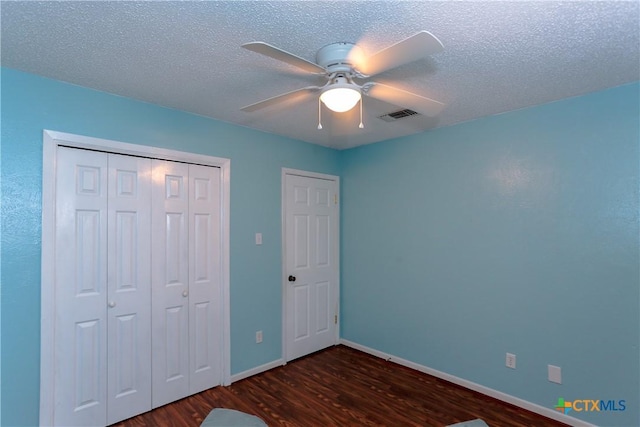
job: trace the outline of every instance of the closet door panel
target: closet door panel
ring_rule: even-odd
[[[152,160],[153,187],[152,192],[152,345],[153,352],[152,381],[152,404],[154,408],[187,396],[189,392],[189,259],[188,248],[189,236],[188,224],[189,216],[189,165],[168,161]]]
[[[109,154],[108,243],[108,410],[107,423],[112,424],[151,409],[151,213],[151,159]]]
[[[105,425],[107,409],[106,395],[107,307],[106,303],[107,291],[107,154],[59,147],[57,152],[56,179],[56,227],[55,352],[54,425],[77,426]]]
[[[196,393],[220,384],[221,374],[221,333],[222,323],[220,310],[220,276],[221,255],[219,251],[220,243],[220,169],[196,165],[189,165],[190,196],[189,201],[189,304],[190,394]]]

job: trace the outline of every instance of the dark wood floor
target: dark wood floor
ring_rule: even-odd
[[[217,387],[122,422],[118,427],[155,426],[197,427],[212,409],[218,407],[235,409],[258,416],[271,426],[442,426],[481,417],[490,427],[527,426],[565,426],[557,422],[433,377],[369,355],[344,346],[337,346],[292,362],[286,365],[237,382],[228,387]]]

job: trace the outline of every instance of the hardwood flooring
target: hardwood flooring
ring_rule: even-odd
[[[439,379],[369,355],[344,346],[336,346],[297,360],[286,365],[237,382],[228,387],[217,387],[119,423],[118,427],[166,426],[185,427],[197,427],[213,408],[220,407],[238,410],[261,417],[270,427],[279,426],[313,427],[318,426],[439,426],[480,418],[492,427],[525,426],[565,426],[563,424]]]

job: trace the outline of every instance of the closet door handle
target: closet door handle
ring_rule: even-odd
[[[289,283],[290,282],[294,282],[296,281],[296,277],[292,275],[291,274],[288,278]]]
[[[116,305],[115,301],[110,301],[108,304],[108,305],[110,308],[114,308]]]
[[[185,290],[182,292],[182,296],[184,297],[187,297],[188,296],[188,292],[189,291]]]

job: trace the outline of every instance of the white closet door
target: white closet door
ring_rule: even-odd
[[[189,320],[188,316],[189,306],[188,209],[189,192],[188,165],[176,162],[153,160],[152,229],[152,334],[153,363],[152,371],[152,404],[154,408],[187,396],[189,391]]]
[[[189,323],[190,395],[220,384],[221,373],[221,338],[222,322],[220,310],[220,277],[221,255],[219,251],[220,245],[220,169],[196,165],[189,165]]]
[[[58,147],[56,168],[55,287],[54,346],[55,360],[53,425],[84,426],[113,424],[151,409],[218,385],[222,377],[221,261],[221,221],[220,214],[221,174],[218,168],[77,149]]]
[[[107,420],[106,377],[107,334],[107,154],[59,147],[57,155],[56,176],[56,237],[55,341],[54,424],[64,426],[82,426],[105,425]]]
[[[151,179],[151,159],[109,154],[108,217],[108,363],[108,373],[107,424],[112,424],[151,409]]]

